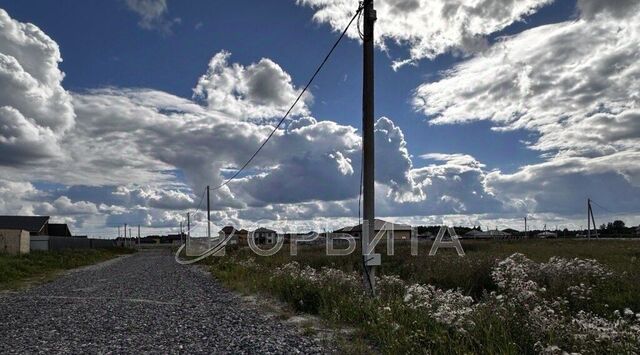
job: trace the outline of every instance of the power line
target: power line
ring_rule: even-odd
[[[260,152],[290,114],[302,97],[306,92],[329,59],[341,41],[356,18],[359,18],[363,8],[362,2],[361,1],[356,12],[324,58],[301,92],[299,94],[287,111],[264,141],[245,163],[229,178],[219,185],[209,190],[217,190],[227,185],[237,177],[253,160]],[[200,209],[206,193],[206,189],[205,189],[197,208],[193,214],[196,215]],[[195,228],[195,223],[193,227]]]
[[[206,194],[206,189],[204,189],[202,194],[201,197],[199,204],[193,212],[186,212],[192,214],[193,214],[195,217],[200,210],[200,206],[201,207],[204,200],[204,198]],[[194,228],[188,228],[188,232],[189,231]],[[195,228],[195,223],[193,227]]]
[[[204,189],[202,194],[201,197],[200,201],[197,208],[196,208],[195,212],[193,212],[194,214],[198,212],[199,211],[201,206],[204,199],[204,197],[206,193],[206,189]]]
[[[599,204],[595,201],[592,199],[591,198],[591,203],[592,203],[599,207],[607,212],[611,213],[609,214],[613,214],[615,213],[610,210]]]
[[[362,30],[361,29],[360,22],[362,13],[361,11],[358,15],[357,24],[357,29],[360,39],[364,41],[364,34]],[[363,8],[364,4],[363,1],[360,1],[360,8]]]
[[[333,45],[321,63],[291,106],[275,127],[261,145],[236,173],[221,184],[211,189],[212,190],[217,190],[227,185],[237,177],[252,161],[272,137],[286,119],[305,93],[328,60],[349,29],[351,25],[361,12],[363,8],[361,4],[339,37]]]

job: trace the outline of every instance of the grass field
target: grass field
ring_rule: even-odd
[[[327,257],[323,247],[300,248],[298,256],[289,256],[287,245],[279,254],[271,257],[258,257],[247,248],[228,250],[226,256],[207,259],[215,276],[228,286],[241,292],[267,294],[289,304],[294,310],[318,315],[336,325],[355,327],[367,342],[383,353],[455,353],[516,354],[578,352],[585,354],[618,353],[638,353],[640,349],[640,312],[640,289],[640,241],[588,241],[550,240],[529,240],[525,241],[463,241],[466,257],[458,257],[453,250],[441,250],[436,257],[427,257],[431,243],[420,243],[419,256],[411,256],[409,245],[396,245],[395,256],[383,256],[383,264],[378,269],[379,296],[375,299],[366,299],[360,278],[361,260],[356,253],[346,257]]]
[[[69,250],[50,252],[36,251],[23,255],[16,255],[0,254],[0,289],[10,289],[17,288],[31,281],[44,280],[53,276],[60,271],[88,265],[107,260],[119,255],[134,252],[130,249],[118,248],[111,249],[97,249]]]

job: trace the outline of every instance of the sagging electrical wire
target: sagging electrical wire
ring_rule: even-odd
[[[339,37],[333,45],[321,63],[288,110],[268,136],[255,152],[246,162],[243,166],[239,169],[228,179],[221,184],[211,189],[212,190],[217,190],[227,185],[237,177],[253,160],[280,127],[306,92],[314,80],[326,63],[338,45],[341,41],[356,18],[359,17],[363,9],[362,3],[360,4],[356,12],[351,19]]]
[[[205,197],[206,193],[206,188],[202,193],[200,201],[194,212],[189,212],[189,214],[194,215],[192,216],[196,217],[198,212],[199,212]],[[187,229],[187,233],[191,232],[195,227],[196,229],[196,223],[194,223],[192,224],[194,225]]]
[[[360,23],[361,21],[362,13],[361,11],[358,15],[357,24],[357,29],[359,36],[362,41],[364,41],[364,34],[361,29]],[[359,8],[363,8],[364,7],[364,3],[361,1],[359,4]]]
[[[614,214],[614,212],[613,212],[607,208],[599,204],[595,201],[592,199],[591,198],[591,203],[597,206],[602,209],[606,212],[611,213],[609,214]]]
[[[215,191],[227,185],[237,177],[238,177],[243,170],[248,166],[264,147],[271,138],[290,114],[306,92],[326,63],[348,31],[355,19],[361,17],[362,10],[364,9],[363,2],[360,2],[356,12],[322,61],[303,89],[287,111],[264,141],[246,162],[229,178],[219,185],[213,188],[210,188],[210,191]],[[194,214],[194,216],[198,212],[203,201],[206,189]]]

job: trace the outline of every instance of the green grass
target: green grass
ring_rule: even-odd
[[[118,248],[111,249],[83,249],[56,251],[47,252],[43,251],[34,251],[28,254],[20,255],[16,255],[0,254],[0,289],[13,289],[18,288],[30,282],[40,280],[45,280],[64,270],[71,269],[104,261],[110,259],[119,255],[134,252],[130,249]]]
[[[462,335],[417,312],[408,309],[403,303],[403,290],[393,291],[375,300],[367,300],[340,284],[321,285],[301,279],[274,276],[272,270],[291,261],[317,269],[328,267],[342,270],[346,272],[361,272],[361,260],[357,251],[346,257],[325,257],[324,247],[301,248],[297,256],[289,256],[286,244],[284,250],[271,257],[257,257],[247,248],[229,248],[226,257],[207,259],[215,276],[229,287],[244,293],[258,293],[267,294],[289,304],[294,310],[318,315],[337,326],[352,326],[379,350],[385,353],[497,353],[506,354],[535,353],[534,344],[539,340],[522,329],[522,321],[514,315],[514,319],[498,318],[490,308],[479,309],[472,320],[477,324],[470,333]],[[497,261],[518,252],[537,262],[545,262],[554,256],[568,258],[595,259],[614,272],[614,276],[594,283],[593,293],[590,300],[570,303],[567,307],[572,311],[583,310],[609,318],[615,309],[630,308],[636,312],[640,311],[640,241],[620,241],[528,240],[524,241],[463,241],[466,257],[458,257],[453,250],[441,249],[436,257],[427,257],[431,243],[420,243],[418,256],[411,256],[409,244],[397,244],[394,256],[383,255],[383,265],[377,269],[378,275],[397,275],[408,284],[430,284],[442,289],[457,289],[478,301],[487,299],[489,293],[498,290],[491,277],[491,271]],[[547,289],[546,297],[566,296],[566,290],[575,280],[559,277],[541,281]],[[549,344],[562,340],[561,336],[550,331],[541,339]],[[244,267],[236,261],[254,258],[257,268]],[[389,308],[390,312],[381,312],[382,307]]]

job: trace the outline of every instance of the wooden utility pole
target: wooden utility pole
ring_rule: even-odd
[[[527,236],[527,217],[525,214],[524,221],[524,237],[526,240]]]
[[[589,240],[591,235],[591,231],[590,227],[591,225],[590,218],[590,199],[588,199],[587,202],[587,218],[588,228],[587,237]]]
[[[126,247],[127,245],[127,225],[125,222],[124,227],[124,237],[123,246]]]
[[[374,149],[374,30],[374,24],[376,20],[376,12],[374,8],[374,0],[364,0],[363,7],[364,28],[363,47],[363,224],[361,241],[364,264],[364,281],[372,296],[375,296],[375,263],[368,250],[369,241],[374,239],[375,235],[375,171],[374,162],[375,158]],[[368,224],[368,233],[364,233],[364,223]]]
[[[592,238],[591,237],[591,226],[593,223],[593,226],[594,234],[597,239],[598,236],[596,223],[593,214],[593,212],[590,198],[588,198],[587,203],[588,232],[587,235],[588,239]]]
[[[211,236],[210,225],[211,216],[210,218],[210,186],[207,186],[206,192],[207,198],[207,237],[210,241]]]
[[[190,235],[190,214],[191,213],[187,212],[187,235],[185,239],[185,245]]]

